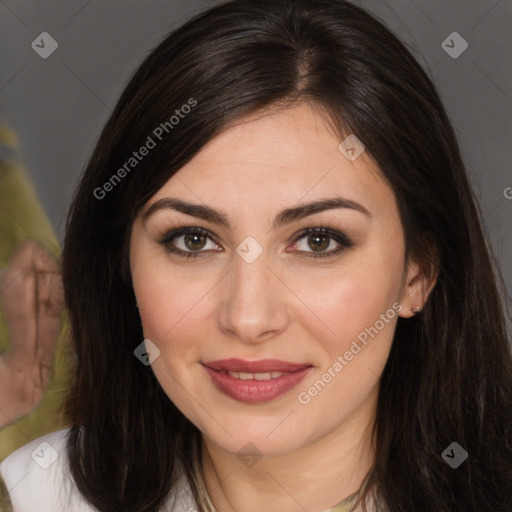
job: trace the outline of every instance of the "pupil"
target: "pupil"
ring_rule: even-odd
[[[185,245],[190,249],[201,249],[204,245],[204,235],[198,234],[189,234],[185,235]],[[196,246],[199,245],[199,247]]]
[[[314,244],[310,247],[316,251],[318,250],[325,249],[329,244],[329,239],[327,236],[323,235],[318,235],[314,234],[316,235],[310,235],[309,240],[311,242]]]

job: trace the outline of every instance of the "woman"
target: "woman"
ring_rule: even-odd
[[[2,470],[15,510],[23,510],[30,492],[39,496],[31,509],[154,511],[368,510],[381,511],[503,511],[512,509],[512,367],[499,281],[494,272],[478,214],[451,125],[430,80],[402,44],[386,28],[362,10],[342,0],[236,0],[212,8],[171,34],[146,60],[128,84],[102,134],[80,184],[70,214],[63,256],[63,277],[77,357],[77,375],[66,405],[73,427],[38,440],[3,463]]]

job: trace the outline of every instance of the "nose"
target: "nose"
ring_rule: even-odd
[[[289,319],[286,296],[287,288],[276,274],[275,270],[270,269],[265,253],[249,264],[236,254],[233,269],[226,277],[225,290],[218,314],[219,327],[225,335],[236,338],[245,343],[255,344],[260,343],[278,335],[286,329]]]

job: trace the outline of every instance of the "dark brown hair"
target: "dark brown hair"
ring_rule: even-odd
[[[103,131],[79,185],[69,217],[63,255],[64,282],[76,353],[76,375],[65,407],[73,424],[67,446],[73,478],[84,497],[101,511],[158,511],[172,491],[181,465],[197,497],[192,462],[192,447],[200,434],[166,396],[152,372],[132,354],[143,338],[128,269],[128,245],[132,223],[142,206],[186,163],[231,122],[275,106],[286,108],[303,101],[320,108],[341,139],[352,132],[361,139],[395,193],[406,238],[407,254],[419,256],[427,271],[438,272],[438,280],[422,313],[410,320],[399,319],[389,358],[381,378],[375,427],[376,461],[368,484],[379,493],[380,503],[392,511],[503,512],[512,510],[512,359],[507,340],[503,285],[493,262],[452,127],[431,80],[405,47],[389,30],[365,11],[343,0],[236,0],[215,6],[172,33],[150,54],[128,83]],[[93,192],[104,185],[161,124],[192,98],[198,103],[136,166],[99,200]],[[440,455],[455,440],[470,454],[461,466],[453,470]]]

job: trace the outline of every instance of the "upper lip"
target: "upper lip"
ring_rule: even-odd
[[[275,371],[276,372],[293,372],[312,366],[309,364],[294,363],[280,360],[270,359],[255,361],[251,361],[233,358],[227,359],[204,362],[202,364],[215,370],[220,371],[246,372],[249,373],[263,373]]]

